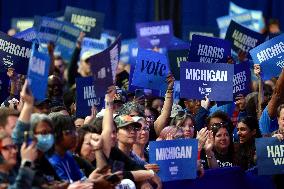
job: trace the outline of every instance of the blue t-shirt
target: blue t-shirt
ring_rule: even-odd
[[[86,177],[81,171],[78,165],[75,161],[72,155],[69,151],[67,151],[64,156],[65,157],[62,157],[55,153],[48,157],[48,160],[56,172],[60,179],[67,181],[71,183],[72,183],[79,180],[85,180],[86,178]]]
[[[274,131],[278,129],[278,123],[277,118],[275,118],[271,119],[268,113],[267,105],[266,107],[262,113],[262,114],[259,121],[260,130],[262,135],[270,134]]]

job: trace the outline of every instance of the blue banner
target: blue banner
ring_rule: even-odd
[[[20,74],[26,75],[27,73],[29,61],[31,54],[31,49],[32,43],[19,39],[9,36],[6,34],[2,32],[0,32],[0,72],[7,72],[8,67],[9,68],[14,68],[17,73]]]
[[[232,48],[237,54],[240,50],[247,53],[253,48],[257,46],[265,41],[265,36],[257,32],[251,30],[233,21],[232,20],[228,28],[225,39],[226,39],[232,42]]]
[[[282,34],[270,40],[265,42],[251,50],[250,49],[250,54],[255,64],[260,64],[263,75],[262,77],[264,80],[268,80],[272,78],[270,77],[278,77],[284,67],[284,34]]]
[[[231,44],[229,41],[217,38],[203,36],[197,35],[193,35],[193,37],[189,53],[189,61],[192,62],[213,63],[226,63],[229,55],[230,57],[231,55]]]
[[[5,101],[5,100],[10,94],[8,90],[9,86],[10,79],[7,74],[7,72],[0,72],[0,106],[2,102]]]
[[[221,38],[225,38],[226,32],[229,25],[231,21],[232,20],[233,20],[238,23],[253,30],[254,30],[254,25],[252,21],[252,17],[250,13],[248,12],[246,12],[241,14],[229,16],[224,16],[217,18],[217,23],[220,30],[220,36]]]
[[[158,174],[163,182],[168,181],[180,180],[189,179],[195,179],[197,175],[197,150],[198,140],[194,139],[181,139],[177,140],[152,141],[149,144],[149,151],[150,163],[154,163],[159,165],[160,169]]]
[[[136,64],[135,69],[133,74],[132,85],[149,89],[154,89],[158,90],[165,91],[167,86],[166,82],[166,78],[169,72],[168,63],[168,61],[166,55],[150,50],[139,49]]]
[[[91,67],[93,74],[95,83],[94,83],[98,98],[99,97],[104,97],[108,87],[114,84],[116,72],[116,69],[120,58],[121,40],[121,36],[119,36],[113,44],[103,51],[91,57],[90,56]]]
[[[32,42],[36,41],[35,42],[39,43],[36,37],[37,37],[37,32],[35,28],[33,27],[28,29],[27,29],[23,31],[16,33],[13,37],[27,41]]]
[[[76,46],[76,42],[81,30],[78,28],[67,22],[60,21],[52,18],[45,17],[41,17],[35,16],[35,21],[34,28],[35,26],[38,32],[37,37],[40,42],[42,48],[45,48],[45,52],[47,52],[47,43],[51,41],[55,43],[55,54],[59,55],[68,63],[70,62],[73,52]]]
[[[156,22],[138,23],[136,25],[136,30],[139,47],[147,49],[147,48],[151,48],[151,49],[155,47],[161,48],[162,47],[167,47],[170,43],[173,36],[173,29],[172,22],[170,21],[158,21],[160,22]]]
[[[73,7],[67,6],[65,10],[64,19],[65,21],[69,22],[82,29],[82,31],[86,33],[86,37],[95,38],[100,39],[103,26],[104,22],[104,14],[102,13],[92,11]]]
[[[170,64],[171,74],[172,72],[176,80],[180,80],[180,66],[181,62],[187,62],[188,60],[189,48],[185,48],[187,49],[181,49],[173,50],[169,49],[168,52],[169,66]]]
[[[49,55],[44,53],[38,52],[34,45],[31,56],[29,64],[28,75],[27,77],[29,82],[29,88],[31,89],[32,93],[36,100],[42,100],[46,98],[48,79],[50,63],[50,59]]]
[[[269,138],[257,138],[256,141],[256,150],[257,156],[258,174],[260,175],[269,175],[280,174],[284,174],[284,142],[282,141],[280,142],[276,137],[273,137]]]
[[[234,97],[240,94],[243,94],[244,96],[250,93],[251,91],[251,73],[250,66],[249,62],[243,62],[245,63],[235,64],[234,63],[234,68],[233,85],[233,89]]]
[[[84,118],[87,116],[91,115],[91,110],[92,106],[95,106],[97,109],[97,111],[100,111],[102,108],[104,104],[104,98],[102,97],[97,97],[95,88],[94,84],[94,80],[93,77],[84,77],[80,78],[76,78],[76,117],[79,117]]]
[[[237,5],[232,2],[230,2],[229,9],[229,15],[236,15],[244,13],[248,13],[247,12],[251,14],[253,26],[254,26],[254,30],[260,32],[265,26],[264,18],[263,15],[262,11],[258,10],[254,10],[246,9]]]
[[[233,101],[233,83],[234,65],[230,64],[225,64],[221,63],[217,64],[208,64],[193,62],[186,62],[181,64],[180,81],[180,94],[182,98],[197,99],[204,99],[206,95],[210,100],[215,101]]]
[[[12,18],[11,21],[11,28],[15,28],[17,31],[21,31],[20,32],[32,27],[34,23],[34,22],[33,18]]]

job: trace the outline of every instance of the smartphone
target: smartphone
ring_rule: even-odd
[[[135,98],[138,99],[136,98],[140,98],[144,96],[145,96],[144,91],[144,89],[136,89],[135,92]]]
[[[24,143],[25,141],[27,145],[30,145],[32,143],[33,139],[31,136],[31,133],[29,131],[25,131],[24,134]]]

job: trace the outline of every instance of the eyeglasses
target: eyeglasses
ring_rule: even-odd
[[[154,121],[155,120],[155,116],[151,115],[149,116],[145,116],[146,121]]]
[[[34,135],[45,135],[52,134],[52,131],[42,131],[38,132],[34,132]]]
[[[140,130],[141,131],[149,132],[150,130],[150,128],[148,127],[141,127]]]
[[[3,146],[2,147],[3,150],[11,151],[12,149],[17,150],[18,150],[18,148],[16,144],[11,144]]]
[[[184,119],[186,116],[193,117],[192,115],[185,111],[179,111],[176,116],[175,119],[177,120]]]
[[[76,135],[77,133],[77,131],[75,130],[65,130],[64,129],[63,134],[68,135]]]
[[[140,127],[129,126],[121,128],[128,131],[128,132],[135,131],[136,132],[140,130],[142,128]]]

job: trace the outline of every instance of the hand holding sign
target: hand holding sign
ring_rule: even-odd
[[[169,90],[173,90],[175,78],[174,78],[173,74],[170,73],[170,75],[169,73],[166,80],[168,85],[167,89]]]
[[[160,168],[158,164],[146,164],[144,167],[148,170],[152,170],[156,173],[159,172]]]
[[[109,89],[107,90],[105,98],[106,102],[112,102],[114,99],[115,94],[116,96],[116,87],[115,86],[111,86],[107,88]]]
[[[257,78],[261,78],[261,69],[260,64],[254,64],[254,73]]]
[[[34,101],[34,97],[32,96],[31,92],[28,87],[28,82],[26,79],[25,82],[23,86],[20,94],[21,98],[21,100],[23,100],[25,104],[27,104],[33,106]]]
[[[276,133],[278,134],[275,134],[271,137],[275,137],[278,138],[279,142],[280,141],[284,140],[284,135],[280,133]]]

